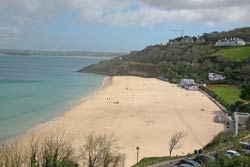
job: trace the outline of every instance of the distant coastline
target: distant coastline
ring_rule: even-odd
[[[89,58],[96,59],[94,58],[99,59],[100,59],[100,58],[104,60],[106,60],[111,59],[116,57],[108,56],[101,56],[95,55],[91,56],[83,55],[22,55],[8,54],[4,54],[0,53],[0,56],[18,56],[22,57],[20,56],[36,57],[63,57],[68,58],[66,57],[73,58]]]
[[[0,55],[8,55],[25,56],[62,56],[79,57],[88,57],[86,58],[93,57],[105,57],[112,58],[122,56],[128,54],[126,53],[105,52],[99,52],[81,51],[49,51],[31,50],[25,50],[7,49],[0,49]]]

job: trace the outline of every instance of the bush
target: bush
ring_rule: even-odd
[[[215,138],[214,136],[214,139],[208,144],[203,148],[206,149],[216,146],[221,143],[227,143],[231,142],[231,139],[232,141],[234,135],[234,131],[230,130],[232,131],[227,131],[219,133]]]
[[[69,139],[62,132],[59,136],[59,133],[54,135],[48,135],[41,138],[37,137],[38,138],[32,138],[26,141],[16,141],[4,144],[0,149],[0,167],[21,167],[25,166],[36,167],[78,167],[77,158],[73,155],[75,154]]]
[[[124,166],[125,159],[125,155],[120,153],[119,150],[119,146],[118,148],[117,141],[111,136],[109,137],[105,135],[96,135],[92,133],[86,137],[86,141],[82,148],[81,149],[81,156],[83,160],[83,164],[84,166],[93,167],[101,167],[99,166],[106,167],[120,167]]]
[[[242,106],[240,109],[241,113],[242,112],[250,113],[250,104],[245,104],[247,105]]]
[[[226,155],[221,152],[222,153],[218,153],[218,157],[217,160],[210,162],[207,163],[201,166],[202,167],[249,167],[250,165],[250,158],[246,156],[237,156],[230,158],[229,159]]]
[[[246,100],[250,100],[250,84],[246,85],[244,85],[242,86],[241,97],[240,95],[241,98]]]
[[[43,137],[39,137],[28,139],[30,140],[13,141],[5,144],[0,147],[0,167],[78,167],[79,163],[78,162],[82,160],[87,163],[83,164],[86,166],[93,167],[115,167],[124,166],[125,156],[124,154],[119,153],[119,148],[116,143],[116,142],[112,137],[108,137],[104,135],[95,136],[94,134],[88,135],[85,145],[81,149],[82,154],[85,157],[80,158],[79,153],[76,153],[72,146],[70,138],[63,133],[55,133],[52,135],[43,135]]]

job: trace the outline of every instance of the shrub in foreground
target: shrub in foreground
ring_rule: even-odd
[[[82,166],[95,167],[120,167],[124,166],[125,156],[119,152],[119,148],[116,141],[112,137],[108,137],[104,135],[97,136],[92,133],[86,137],[85,143],[81,149],[81,154],[80,156],[79,151],[73,148],[70,138],[63,133],[55,133],[52,135],[43,135],[43,137],[38,137],[27,140],[20,140],[12,141],[1,146],[0,147],[0,167],[76,167],[80,166],[82,160],[84,162]]]

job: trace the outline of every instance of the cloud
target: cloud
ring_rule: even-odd
[[[212,9],[219,8],[223,9],[228,7],[239,6],[244,6],[248,5],[249,7],[249,0],[240,0],[242,1],[236,0],[194,0],[176,0],[172,1],[160,0],[140,0],[141,2],[158,8],[170,10],[173,9],[180,9],[178,10],[185,9],[195,10],[198,9]]]
[[[3,0],[0,2],[1,20],[10,21],[16,24],[33,23],[39,23],[54,19],[62,14],[69,12],[73,12],[76,17],[75,19],[84,24],[102,24],[120,26],[136,26],[151,27],[160,23],[169,22],[177,20],[180,21],[197,22],[210,25],[233,23],[250,23],[250,4],[249,0],[202,0],[176,0],[172,1],[162,0],[52,0]]]
[[[31,23],[37,23],[51,19],[57,15],[58,15],[61,10],[63,9],[62,6],[63,4],[58,0],[8,0],[4,0],[0,1],[0,9],[1,13],[0,17],[2,21],[3,20],[11,22],[18,24]]]
[[[21,30],[15,27],[11,27],[3,26],[1,27],[0,28],[0,39],[9,40],[17,40],[22,34]]]
[[[191,21],[204,23],[210,25],[230,23],[249,23],[250,21],[250,4],[249,0],[240,0],[242,1],[234,0],[208,0],[210,1],[202,0],[176,0],[169,2],[171,1],[159,0],[139,0],[143,3],[150,6],[154,7],[163,11],[177,11],[181,12],[185,10],[187,15],[192,16],[192,19],[188,19],[184,17],[180,17],[178,18],[184,21]],[[197,17],[193,17],[195,15],[193,14],[197,15]]]

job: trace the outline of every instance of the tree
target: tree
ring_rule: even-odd
[[[45,138],[39,143],[40,147],[39,145],[40,151],[39,149],[37,157],[42,154],[43,156],[37,159],[41,161],[37,163],[39,163],[43,165],[41,166],[48,167],[78,167],[77,160],[74,149],[73,149],[70,138],[66,136],[64,132],[59,132],[61,133],[45,136]]]
[[[171,138],[169,142],[169,148],[170,158],[172,154],[172,151],[175,149],[179,149],[183,146],[179,145],[180,140],[186,136],[187,135],[186,132],[182,131],[178,131],[174,133]]]
[[[195,36],[192,37],[193,41],[197,41],[197,37]]]
[[[25,166],[34,167],[78,167],[77,158],[71,144],[70,140],[66,137],[64,133],[60,133],[56,134],[55,133],[51,135],[43,135],[43,137],[39,136],[30,138],[30,140],[23,140],[11,141],[1,146],[0,147],[0,167],[21,167]]]
[[[9,143],[5,143],[4,145],[0,146],[0,166],[3,167],[21,167],[21,164],[24,164],[25,160],[24,161],[25,154],[24,150],[22,148],[22,143],[16,140]]]
[[[250,113],[250,103],[248,102],[244,103],[240,108],[240,110],[241,112]]]
[[[125,155],[119,152],[120,148],[118,146],[116,141],[113,136],[108,137],[105,135],[95,135],[93,132],[86,137],[86,141],[82,148],[81,149],[81,156],[83,160],[83,164],[84,166],[93,167],[120,167],[124,166],[125,159]]]
[[[241,95],[240,96],[241,98],[246,100],[250,100],[250,84],[246,85],[243,85],[242,88]]]

